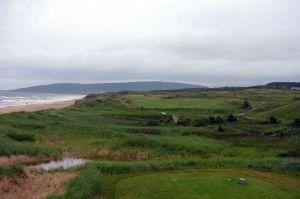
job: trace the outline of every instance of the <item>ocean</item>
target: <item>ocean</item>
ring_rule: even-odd
[[[41,104],[54,102],[59,101],[63,101],[75,99],[79,99],[84,97],[84,95],[79,95],[61,94],[57,94],[37,93],[24,93],[18,92],[4,91],[0,91],[0,108],[4,108],[10,106],[26,105],[31,104]]]

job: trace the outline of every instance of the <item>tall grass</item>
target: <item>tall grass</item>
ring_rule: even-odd
[[[8,140],[0,138],[0,155],[6,156],[15,155],[26,155],[35,156],[60,157],[62,152],[61,151],[60,149],[56,149],[44,146],[32,145],[34,144],[28,143],[21,143]]]
[[[300,172],[300,161],[295,159],[291,159],[273,158],[244,159],[232,158],[212,158],[205,160],[186,160],[164,161],[156,161],[134,162],[127,163],[119,162],[108,162],[94,163],[88,166],[91,167],[95,167],[100,173],[105,174],[119,174],[140,172],[157,171],[171,170],[186,169],[194,169],[217,168],[249,168],[262,171],[287,172]]]
[[[82,170],[82,171],[79,176],[73,179],[68,182],[67,189],[66,193],[60,196],[49,196],[48,199],[91,199],[98,198],[101,193],[102,187],[102,180],[101,175],[96,169],[91,167],[87,167],[86,169]]]
[[[19,176],[25,173],[24,172],[24,171],[22,166],[16,165],[12,165],[14,166],[6,167],[0,167],[0,180],[1,178],[1,177],[5,176],[14,177]]]
[[[35,135],[33,134],[23,133],[19,133],[12,132],[5,134],[8,135],[6,136],[16,141],[35,141]]]

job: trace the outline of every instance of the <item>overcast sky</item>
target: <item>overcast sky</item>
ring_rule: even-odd
[[[41,84],[64,82],[77,82],[81,83],[150,80],[188,82],[211,86],[254,85],[274,81],[300,81],[300,0],[138,0],[0,0],[0,89],[8,89]]]

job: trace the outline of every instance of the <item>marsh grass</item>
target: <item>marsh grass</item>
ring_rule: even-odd
[[[61,150],[44,146],[34,145],[30,143],[21,143],[4,139],[0,138],[0,155],[6,156],[15,155],[21,155],[38,156],[55,157],[57,158],[61,156]]]
[[[18,133],[14,132],[10,132],[10,133],[5,134],[8,135],[6,136],[13,140],[22,142],[23,141],[28,141],[30,142],[35,141],[35,136],[34,134]]]
[[[18,176],[20,176],[24,174],[24,171],[22,166],[18,165],[12,165],[14,166],[6,167],[0,167],[0,180],[1,178],[1,177],[8,176],[14,178]]]

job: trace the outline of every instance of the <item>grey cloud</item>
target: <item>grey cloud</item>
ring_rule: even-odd
[[[247,0],[242,2],[237,0],[212,1],[155,0],[151,1],[131,0],[126,1],[116,0],[108,1],[84,0],[47,0],[43,1],[31,0],[2,0],[0,4],[0,89],[5,89],[40,84],[62,82],[106,82],[140,80],[155,80],[189,82],[213,86],[236,85],[252,85],[274,81],[300,81],[300,41],[299,12],[300,4],[294,0],[267,0],[263,1],[253,0]]]

